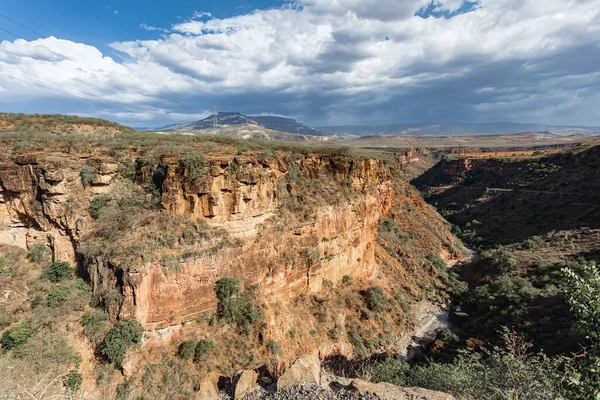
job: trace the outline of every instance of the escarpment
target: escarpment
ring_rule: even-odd
[[[117,160],[110,157],[45,152],[2,157],[0,165],[0,216],[2,224],[0,243],[26,248],[38,242],[49,247],[54,260],[65,260],[79,264],[80,272],[89,279],[96,294],[102,299],[117,299],[109,308],[114,316],[138,318],[146,328],[166,327],[194,318],[215,308],[214,282],[221,277],[230,276],[240,280],[245,289],[259,284],[266,299],[289,299],[304,293],[317,293],[325,282],[337,283],[345,276],[368,278],[376,269],[375,251],[379,219],[389,214],[394,200],[389,173],[382,161],[330,155],[258,154],[238,155],[228,154],[211,155],[191,169],[180,155],[166,155],[151,159],[140,156]],[[129,198],[123,197],[123,182],[131,179],[142,194],[143,201],[160,203],[157,216],[127,212]],[[165,214],[186,219],[167,222],[167,229],[158,222]],[[132,256],[129,249],[146,249],[146,254]]]

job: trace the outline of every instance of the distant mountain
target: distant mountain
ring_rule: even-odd
[[[540,132],[545,131],[557,134],[588,134],[600,132],[600,127],[537,124],[502,122],[494,123],[441,123],[437,124],[427,123],[410,123],[375,126],[358,126],[354,125],[342,126],[331,126],[317,127],[316,129],[326,133],[351,134],[362,136],[373,135],[382,135],[395,134],[419,136],[443,136],[466,135],[511,134],[525,132]]]
[[[216,115],[212,115],[202,120],[186,123],[169,125],[155,130],[160,131],[168,132],[181,131],[189,132],[200,131],[213,130],[216,117],[218,128],[231,128],[237,126],[256,127],[261,127],[270,130],[301,135],[318,136],[323,136],[325,135],[321,132],[298,122],[294,119],[274,116],[248,116],[235,112],[221,112]]]

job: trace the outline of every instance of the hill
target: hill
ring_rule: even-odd
[[[134,132],[132,128],[113,122],[104,119],[83,117],[70,115],[54,114],[34,114],[0,113],[0,132],[8,132],[37,131],[58,134],[71,133],[113,133]]]
[[[344,126],[329,126],[317,127],[318,130],[329,133],[344,133],[362,136],[373,135],[385,135],[396,134],[418,136],[431,136],[474,135],[511,134],[523,132],[550,132],[556,134],[566,135],[575,134],[587,134],[600,132],[600,127],[536,124],[504,122],[497,122],[495,123],[411,123],[371,126],[350,125]]]
[[[212,115],[202,120],[186,123],[171,125],[156,129],[157,131],[166,132],[180,131],[187,132],[210,131],[215,129],[215,121],[219,130],[223,130],[231,135],[237,130],[243,131],[239,136],[244,136],[243,127],[248,131],[260,131],[261,129],[298,135],[317,136],[324,136],[323,133],[298,122],[294,119],[275,116],[248,116],[235,112],[220,112],[216,115]]]

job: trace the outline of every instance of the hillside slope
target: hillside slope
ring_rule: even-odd
[[[114,133],[133,132],[133,129],[113,122],[101,119],[57,114],[35,114],[31,115],[27,114],[0,113],[0,132],[20,132],[24,131],[45,132],[58,134],[73,133],[87,134],[94,133]]]

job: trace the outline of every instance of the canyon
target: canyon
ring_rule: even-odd
[[[107,311],[112,323],[130,318],[139,321],[146,332],[143,356],[131,356],[124,371],[130,371],[156,349],[171,348],[190,335],[208,335],[225,346],[215,353],[215,360],[228,360],[229,368],[221,367],[222,372],[231,373],[240,367],[257,367],[269,359],[268,352],[259,343],[276,341],[286,349],[276,363],[284,367],[303,354],[352,356],[360,346],[335,332],[355,329],[371,347],[375,336],[388,331],[386,340],[379,339],[378,348],[394,347],[395,338],[409,333],[412,321],[408,311],[386,305],[386,318],[367,321],[361,319],[362,292],[377,284],[392,296],[421,301],[426,290],[441,287],[427,257],[430,253],[447,260],[461,259],[461,245],[450,232],[448,225],[402,177],[403,157],[387,161],[327,152],[274,150],[259,147],[240,150],[237,143],[222,143],[217,147],[209,140],[184,139],[187,149],[113,143],[60,140],[7,147],[0,161],[0,245],[29,250],[41,246],[49,250],[53,262],[68,261],[90,285],[95,301]],[[203,323],[217,311],[216,282],[225,276],[239,281],[241,293],[251,293],[264,322],[242,343],[238,335]],[[6,290],[5,311],[16,316],[23,312],[15,294]],[[226,352],[236,350],[252,356],[247,360],[232,360]],[[68,339],[73,346],[82,348],[76,334]],[[346,282],[354,280],[355,286],[342,289]],[[238,348],[247,340],[251,348]],[[90,353],[85,362],[95,362]],[[400,242],[398,233],[407,236]]]

